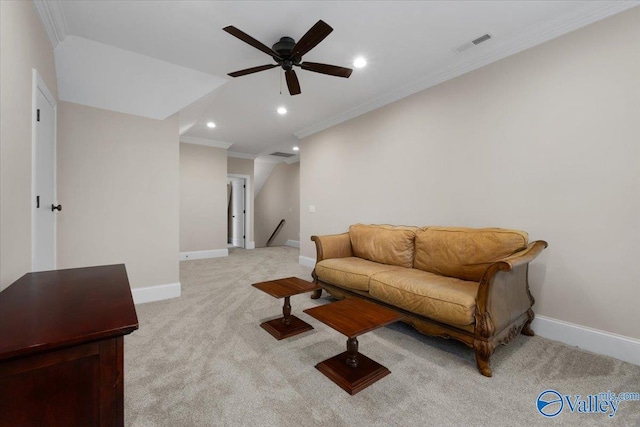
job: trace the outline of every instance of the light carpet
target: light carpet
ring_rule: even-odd
[[[248,251],[234,249],[227,258],[186,261],[180,264],[182,297],[136,306],[141,328],[125,338],[125,420],[127,426],[422,426],[609,425],[640,426],[640,402],[621,402],[615,417],[592,413],[571,413],[567,407],[554,419],[544,418],[536,409],[536,399],[543,390],[554,389],[563,394],[584,396],[601,392],[640,392],[640,367],[608,357],[597,355],[542,338],[519,336],[507,346],[499,346],[492,358],[493,378],[484,377],[477,371],[473,351],[457,341],[424,336],[402,322],[359,336],[360,351],[390,369],[392,373],[354,396],[349,395],[314,368],[315,364],[345,350],[346,337],[303,313],[303,309],[333,301],[324,293],[321,299],[311,300],[307,294],[291,297],[293,313],[314,326],[314,330],[279,342],[258,326],[260,322],[281,316],[282,302],[250,286],[256,282],[291,276],[310,280],[311,269],[299,265],[297,248],[275,247]]]

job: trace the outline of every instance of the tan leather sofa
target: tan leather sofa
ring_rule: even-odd
[[[497,344],[506,344],[521,332],[526,335],[533,336],[530,325],[534,317],[532,307],[534,300],[529,290],[528,279],[528,265],[548,244],[544,241],[528,242],[528,234],[522,231],[493,228],[476,229],[453,227],[417,227],[357,224],[350,227],[348,233],[312,237],[317,249],[317,259],[313,275],[314,281],[336,298],[355,297],[367,298],[400,311],[406,316],[403,320],[425,334],[457,339],[474,349],[478,368],[483,375],[491,377],[490,358]],[[322,290],[315,292],[312,298],[320,297]]]

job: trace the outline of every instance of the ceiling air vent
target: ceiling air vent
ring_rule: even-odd
[[[285,153],[281,152],[276,152],[269,154],[272,156],[282,157],[287,158],[292,157],[296,154]]]
[[[492,38],[493,37],[489,34],[485,34],[469,42],[465,43],[464,44],[453,49],[453,51],[457,53],[461,53],[486,41]]]

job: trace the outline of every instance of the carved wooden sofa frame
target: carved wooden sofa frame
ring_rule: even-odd
[[[478,369],[483,376],[492,377],[490,358],[498,344],[507,344],[519,334],[535,336],[530,324],[534,318],[532,307],[535,301],[529,290],[528,275],[529,262],[536,258],[548,245],[546,241],[540,240],[529,243],[525,249],[490,265],[480,280],[476,304],[474,333],[469,331],[424,317],[375,299],[366,292],[350,289],[349,290],[321,281],[313,269],[312,276],[315,282],[336,299],[354,297],[363,298],[405,314],[402,321],[409,324],[423,334],[455,339],[474,349]],[[343,253],[326,253],[319,236],[312,236],[311,240],[315,242],[317,253],[317,262],[330,258],[353,256],[350,248],[347,244],[331,245],[333,251],[338,251]],[[527,308],[519,313],[513,313],[508,300],[528,298]],[[348,238],[349,233],[330,236],[320,236],[324,238]],[[312,300],[320,297],[323,289],[315,291],[311,296]]]

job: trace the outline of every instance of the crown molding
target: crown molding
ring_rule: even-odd
[[[245,159],[255,160],[258,156],[258,155],[251,154],[238,152],[230,151],[227,152],[227,157],[231,157]]]
[[[219,148],[228,149],[234,143],[230,143],[222,141],[212,140],[200,138],[185,136],[180,136],[180,142],[185,143],[212,147]]]
[[[34,0],[33,2],[42,22],[54,49],[70,34],[64,15],[61,3],[59,0]]]
[[[468,55],[462,63],[447,67],[441,67],[424,78],[401,87],[386,94],[305,128],[293,134],[301,139],[359,116],[406,97],[514,54],[598,21],[640,5],[640,0],[633,1],[619,1],[591,6],[587,6],[583,12],[575,16],[560,16],[542,25],[535,26],[501,41],[497,39],[492,47],[488,46],[476,55]]]

